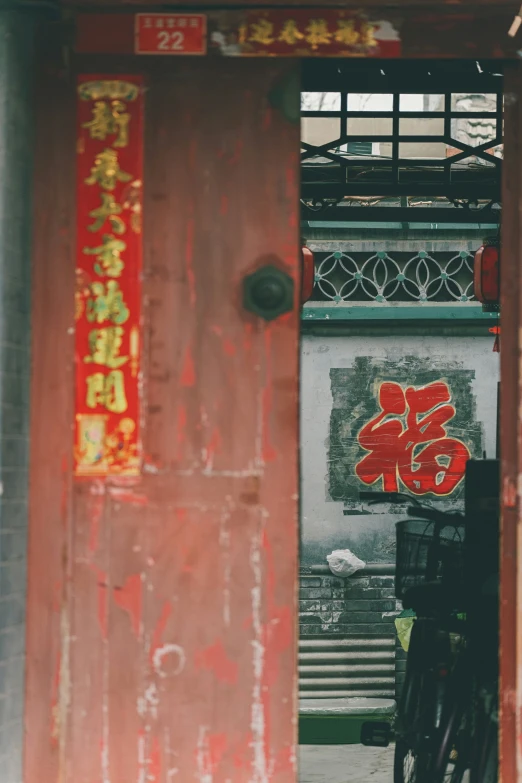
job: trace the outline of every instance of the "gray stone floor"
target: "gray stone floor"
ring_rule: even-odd
[[[359,745],[308,746],[304,745],[299,747],[299,783],[393,783],[393,762],[394,746],[385,749],[366,747]]]

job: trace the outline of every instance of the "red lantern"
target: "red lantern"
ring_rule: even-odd
[[[302,247],[302,267],[301,290],[301,304],[306,303],[311,298],[314,286],[315,278],[315,269],[313,252],[306,247]]]
[[[498,305],[500,300],[500,265],[499,250],[496,242],[489,244],[486,240],[482,247],[475,253],[474,270],[474,289],[476,298],[482,303],[486,305]]]

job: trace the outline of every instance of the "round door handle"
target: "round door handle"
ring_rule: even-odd
[[[264,265],[251,274],[246,276],[243,283],[243,297],[245,309],[267,321],[271,321],[281,315],[292,310],[294,305],[294,280],[286,273],[273,265]]]

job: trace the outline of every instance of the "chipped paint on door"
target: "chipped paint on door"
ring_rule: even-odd
[[[69,783],[161,782],[197,780],[201,783],[291,783],[295,782],[297,518],[297,432],[299,245],[298,190],[299,128],[269,103],[269,94],[287,74],[289,67],[276,61],[219,61],[150,66],[145,104],[142,475],[72,478],[70,424],[55,431],[46,484],[37,481],[32,503],[31,562],[46,550],[48,567],[32,570],[29,604],[26,783],[42,780]],[[58,335],[51,330],[36,335],[39,421],[33,440],[33,457],[38,460],[55,416],[54,387],[60,386],[63,410],[73,411],[74,346],[69,331],[74,313],[74,276],[69,251],[73,234],[73,181],[64,169],[57,191],[62,219],[37,227],[40,254],[53,260],[38,270],[36,298],[43,297],[55,276],[61,276],[61,296],[72,305]],[[242,282],[267,257],[273,257],[294,282],[294,309],[268,323],[243,309]],[[61,135],[49,132],[40,148],[39,176],[50,175],[65,143]],[[56,72],[48,76],[47,94],[58,94],[56,112],[67,127],[74,115],[74,95],[66,88],[56,90]],[[64,500],[61,509],[54,501],[56,455],[64,455]],[[91,70],[106,74],[111,66],[100,61]]]

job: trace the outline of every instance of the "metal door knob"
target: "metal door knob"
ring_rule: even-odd
[[[283,314],[292,310],[294,305],[294,280],[286,273],[273,265],[265,265],[252,274],[245,277],[243,290],[244,298],[244,306],[246,310],[255,314],[267,321],[272,320]]]

